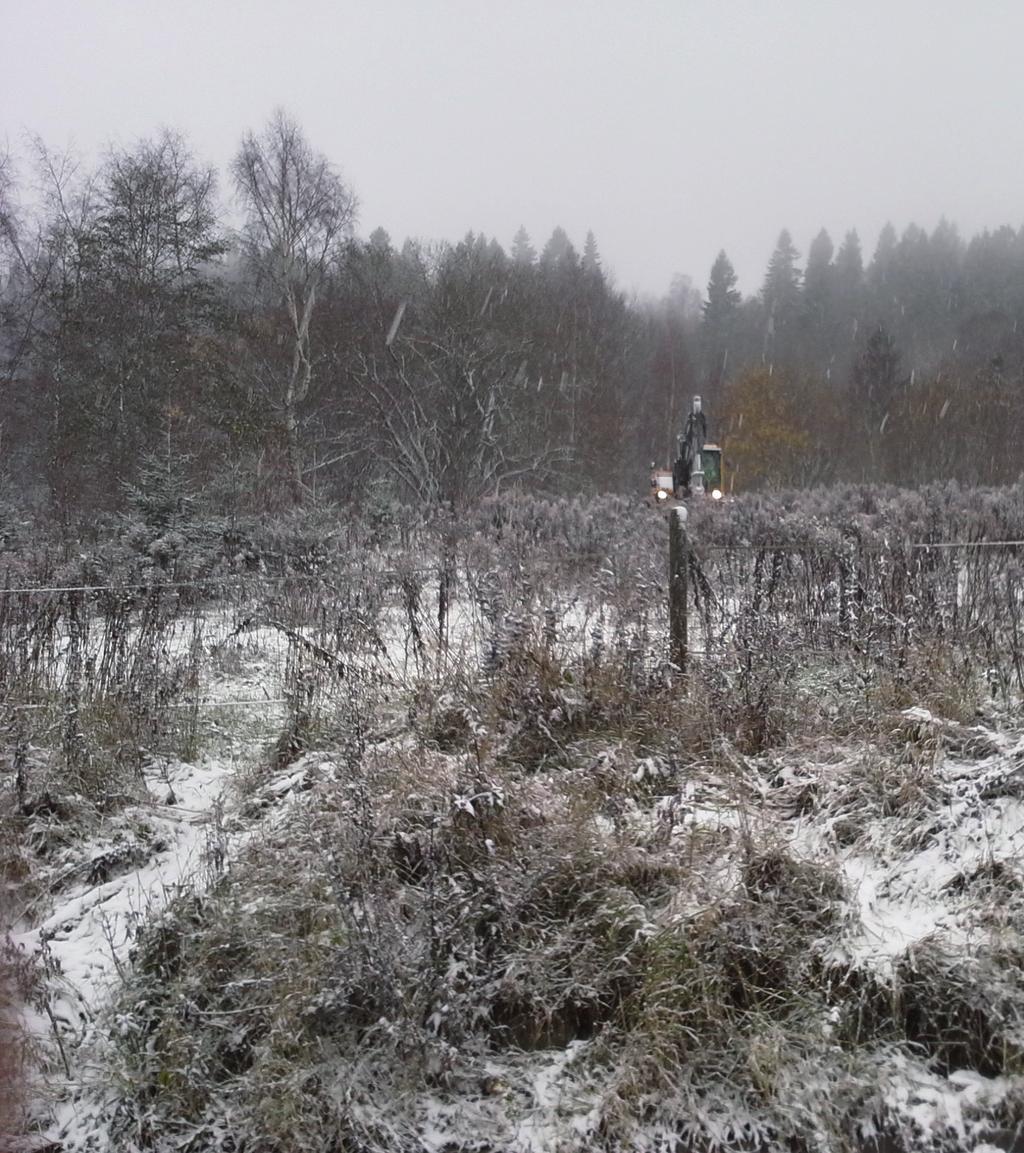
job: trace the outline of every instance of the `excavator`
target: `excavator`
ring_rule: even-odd
[[[677,506],[687,499],[700,499],[707,497],[717,501],[723,497],[722,458],[721,447],[707,440],[707,420],[702,408],[702,400],[699,395],[694,397],[691,411],[688,415],[684,432],[677,437],[677,455],[670,468],[657,468],[653,462],[648,503],[655,507],[668,508]]]

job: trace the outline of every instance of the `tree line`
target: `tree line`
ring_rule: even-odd
[[[1014,477],[1024,349],[1024,236],[1006,227],[963,243],[952,226],[884,232],[868,265],[853,231],[836,251],[824,230],[811,243],[804,269],[789,233],[782,233],[759,293],[744,300],[725,252],[716,260],[703,298],[682,278],[661,302],[630,300],[606,273],[592,232],[579,250],[561,226],[538,248],[522,228],[508,247],[474,232],[455,242],[394,244],[383,228],[359,237],[356,193],[286,114],[278,111],[261,131],[242,136],[224,188],[179,135],[169,131],[108,153],[92,171],[36,141],[26,170],[0,162],[0,497],[66,525],[117,512],[140,484],[198,493],[219,514],[251,514],[305,504],[373,499],[458,508],[517,487],[546,492],[643,491],[648,461],[669,459],[692,393],[704,392],[735,483],[741,488],[840,479],[1000,481]],[[238,228],[225,223],[229,195],[241,217]]]
[[[716,393],[735,483],[741,487],[873,480],[912,485],[950,477],[969,484],[999,484],[1016,480],[1021,470],[1016,449],[1024,424],[1024,231],[1004,226],[963,241],[953,225],[944,220],[930,233],[911,223],[899,237],[890,224],[881,231],[872,260],[865,264],[857,232],[848,232],[837,251],[825,229],[810,242],[804,267],[788,230],[781,233],[758,294],[742,300],[728,256],[721,252],[712,268],[699,333],[704,378]]]
[[[36,143],[33,172],[39,195],[24,197],[9,160],[0,189],[3,482],[5,492],[65,522],[117,509],[132,485],[163,472],[184,480],[221,511],[262,511],[317,500],[352,500],[383,492],[397,500],[456,506],[521,485],[554,492],[631,488],[653,441],[663,442],[675,395],[691,390],[682,318],[664,308],[631,306],[606,277],[592,233],[580,252],[559,227],[538,253],[522,229],[507,252],[495,240],[471,233],[456,243],[406,242],[398,249],[383,229],[358,237],[356,194],[288,116],[278,112],[261,132],[244,136],[230,169],[230,190],[244,220],[237,230],[226,227],[215,172],[197,161],[183,137],[170,132],[111,153],[91,172]]]

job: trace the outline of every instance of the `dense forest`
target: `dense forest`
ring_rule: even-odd
[[[1015,445],[1024,426],[1024,232],[1008,226],[964,240],[952,224],[883,231],[869,260],[854,230],[837,246],[823,229],[801,255],[788,232],[781,232],[758,294],[744,298],[725,250],[718,256],[702,295],[681,277],[662,302],[632,300],[616,287],[591,232],[579,249],[560,226],[543,242],[520,230],[507,250],[495,239],[470,233],[457,242],[393,241],[382,228],[360,236],[357,194],[286,115],[278,112],[261,132],[244,136],[225,183],[172,131],[110,152],[93,171],[37,142],[28,161],[0,164],[0,501],[68,528],[119,509],[153,484],[202,497],[210,512],[238,516],[314,502],[388,500],[457,508],[519,486],[546,493],[642,492],[650,459],[667,459],[691,394],[702,392],[735,490],[840,481],[1003,483],[1019,475]]]

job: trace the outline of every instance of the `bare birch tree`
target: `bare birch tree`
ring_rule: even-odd
[[[231,167],[236,189],[247,216],[243,237],[245,254],[255,290],[257,307],[284,309],[289,355],[281,365],[263,366],[258,375],[270,384],[270,400],[280,422],[289,487],[294,503],[300,503],[305,493],[302,436],[302,406],[308,395],[314,371],[310,329],[319,291],[351,231],[356,215],[356,199],[329,161],[311,148],[297,124],[278,109],[261,135],[247,134]]]

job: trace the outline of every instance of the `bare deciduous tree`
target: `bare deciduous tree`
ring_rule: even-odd
[[[0,298],[2,302],[4,375],[9,382],[16,376],[47,318],[45,305],[48,293],[70,246],[69,236],[89,211],[88,185],[81,185],[75,193],[76,166],[70,156],[55,156],[37,138],[33,143],[41,203],[35,219],[27,218],[17,201],[14,163],[8,153],[0,157]]]
[[[429,507],[442,503],[462,508],[524,480],[543,484],[556,464],[566,459],[566,447],[553,444],[531,417],[525,396],[536,388],[527,381],[528,342],[523,339],[502,339],[479,324],[473,322],[401,335],[388,341],[385,352],[357,355],[355,372],[371,405],[391,474],[399,479],[420,504]]]
[[[297,124],[279,109],[261,135],[246,134],[232,167],[237,193],[247,215],[244,233],[244,252],[250,269],[257,308],[284,307],[290,356],[283,366],[265,366],[258,376],[272,382],[272,402],[279,416],[283,435],[288,481],[295,502],[300,503],[304,492],[301,434],[301,407],[308,394],[315,366],[310,343],[310,327],[319,290],[349,235],[356,216],[356,199],[329,161],[311,148]]]
[[[200,273],[205,263],[220,255],[225,248],[217,229],[215,197],[216,179],[212,168],[196,164],[183,137],[166,130],[153,140],[143,140],[130,151],[112,151],[102,170],[100,233],[105,260],[125,279],[153,285],[179,283]]]

